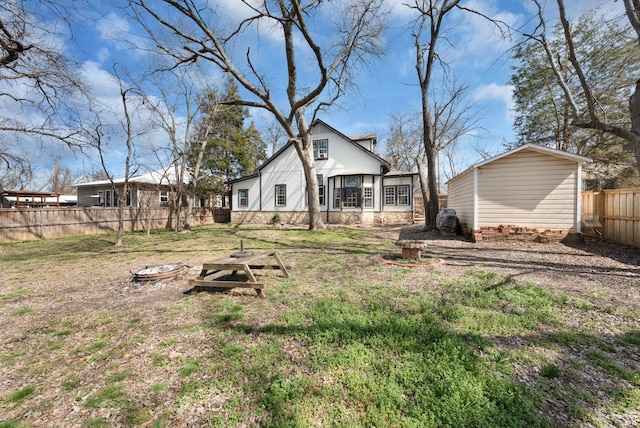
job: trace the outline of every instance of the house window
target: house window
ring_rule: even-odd
[[[341,204],[341,193],[342,189],[338,188],[337,188],[335,189],[334,190],[334,203],[333,208],[340,208]]]
[[[384,201],[385,205],[395,205],[396,197],[396,187],[394,186],[385,186],[384,189]]]
[[[402,185],[397,187],[397,204],[400,205],[409,205],[409,186],[407,185]]]
[[[116,190],[112,189],[110,190],[105,190],[105,199],[104,206],[111,207],[117,207],[118,205],[118,195]]]
[[[363,190],[363,203],[365,208],[373,208],[373,188],[371,187],[364,187]]]
[[[284,184],[279,184],[275,185],[275,206],[278,207],[282,207],[286,206],[286,185]]]
[[[159,192],[159,200],[161,205],[168,205],[169,200],[169,196],[168,191],[164,190]]]
[[[327,159],[328,157],[328,141],[327,139],[324,139],[320,140],[313,140],[313,151],[314,159],[318,160],[319,159]]]
[[[248,207],[248,189],[239,189],[238,192],[238,206],[241,207]]]
[[[359,188],[346,187],[342,189],[343,195],[343,207],[350,208],[357,208],[361,206],[361,199],[360,197],[361,193],[361,189]]]
[[[410,205],[410,185],[400,185],[396,186],[384,186],[384,205]]]
[[[325,205],[325,188],[323,180],[323,175],[321,174],[317,174],[318,187],[319,195],[319,204],[321,205]]]
[[[360,187],[362,183],[362,177],[360,176],[348,176],[344,177],[344,186],[347,187]]]

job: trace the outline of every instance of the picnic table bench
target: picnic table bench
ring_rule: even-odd
[[[271,250],[266,251],[251,251],[247,252],[243,251],[226,256],[223,256],[212,261],[204,264],[199,276],[195,279],[189,281],[193,293],[199,292],[202,287],[221,289],[242,288],[254,288],[260,298],[264,298],[264,284],[257,281],[253,271],[257,270],[276,269],[282,271],[285,278],[289,277],[288,271],[277,251]],[[246,273],[246,281],[242,281],[236,274],[240,271]],[[227,271],[232,271],[230,279],[217,279],[225,275]],[[272,258],[276,263],[267,263],[267,258]],[[211,279],[206,279],[209,275],[214,275]]]

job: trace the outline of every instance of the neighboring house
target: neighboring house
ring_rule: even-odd
[[[528,144],[474,165],[448,182],[448,199],[447,206],[455,210],[460,222],[473,236],[477,240],[483,238],[482,233],[494,234],[502,226],[518,226],[504,229],[505,238],[511,232],[534,234],[543,231],[552,231],[557,235],[580,232],[581,200],[581,185],[582,165],[591,159],[538,145]]]
[[[316,120],[312,126],[313,152],[319,185],[319,198],[323,221],[328,224],[374,224],[411,222],[413,217],[413,179],[415,174],[398,172],[390,173],[390,164],[375,153],[376,136],[372,134],[353,137],[347,137],[320,120]],[[254,174],[231,181],[231,223],[269,223],[277,213],[283,223],[298,224],[308,223],[308,209],[306,183],[303,168],[293,144],[289,142],[259,167]]]
[[[163,206],[169,206],[172,199],[172,190],[177,182],[173,167],[155,171],[149,173],[130,177],[128,181],[129,189],[126,199],[126,206],[140,207]],[[111,181],[105,180],[83,183],[76,185],[78,206],[93,206],[114,207],[118,206],[118,196],[124,187],[124,177]]]

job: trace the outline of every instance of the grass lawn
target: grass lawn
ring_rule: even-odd
[[[0,427],[61,426],[119,426],[410,427],[481,427],[628,426],[640,409],[639,329],[617,325],[613,336],[590,324],[574,329],[566,309],[604,315],[593,304],[577,308],[572,295],[483,268],[439,267],[435,269],[413,269],[380,263],[379,256],[397,252],[393,236],[382,229],[334,228],[320,232],[292,229],[217,226],[197,229],[187,234],[159,231],[124,235],[124,248],[113,248],[114,235],[86,236],[0,245]],[[257,299],[253,290],[185,295],[188,279],[197,276],[197,265],[222,254],[237,251],[240,238],[247,249],[277,248],[291,269],[289,279],[268,271],[264,273],[266,299]],[[149,265],[179,262],[193,266],[188,275],[170,282],[134,288],[129,282],[131,272]],[[598,380],[598,392],[582,386],[577,379],[587,375]]]

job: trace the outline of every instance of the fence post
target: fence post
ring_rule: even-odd
[[[44,220],[43,212],[43,208],[41,205],[39,212],[39,235],[40,239],[44,239],[44,228],[43,224]]]

